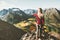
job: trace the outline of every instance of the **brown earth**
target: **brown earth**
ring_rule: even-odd
[[[17,28],[14,26],[8,23],[4,22],[0,20],[0,40],[19,40],[22,36],[22,35],[26,33],[27,32],[25,32],[22,30],[18,28]]]

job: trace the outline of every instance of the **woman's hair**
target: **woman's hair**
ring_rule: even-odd
[[[42,8],[39,8],[41,13],[42,13]]]

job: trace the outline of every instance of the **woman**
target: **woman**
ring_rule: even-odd
[[[36,18],[36,39],[38,40],[38,37],[41,37],[42,32],[42,28],[44,24],[44,16],[42,12],[42,9],[40,8],[38,8],[37,14],[33,14]]]

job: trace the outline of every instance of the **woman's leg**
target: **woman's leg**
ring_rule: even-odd
[[[36,40],[38,40],[38,24],[36,24]]]
[[[40,31],[40,25],[38,25],[38,35],[39,39],[41,35],[40,36],[41,32],[40,34],[41,29]]]

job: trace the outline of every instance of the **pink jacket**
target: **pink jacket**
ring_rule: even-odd
[[[40,24],[44,24],[44,18],[40,19],[37,14],[34,14],[32,15],[36,17],[37,24],[39,25]]]

